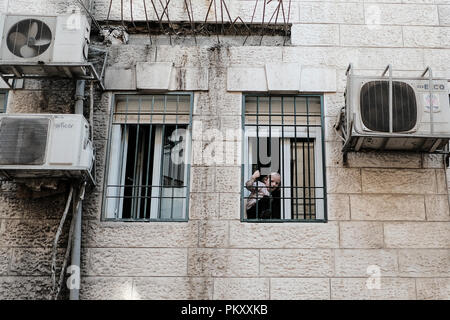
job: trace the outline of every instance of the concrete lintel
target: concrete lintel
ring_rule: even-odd
[[[105,86],[106,90],[136,90],[136,78],[135,69],[132,68],[128,69],[116,68],[112,67],[105,70]]]
[[[236,66],[234,67],[229,67],[227,70],[227,91],[234,91],[243,92],[247,91],[256,92],[268,92],[267,83],[265,69],[264,67],[242,67]]]
[[[267,82],[268,92],[296,92],[300,91],[300,85],[301,65],[297,63],[269,63],[265,65],[265,70]]]

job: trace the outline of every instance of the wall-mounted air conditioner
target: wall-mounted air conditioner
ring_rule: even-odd
[[[90,27],[86,17],[80,14],[73,13],[68,15],[56,16],[0,15],[0,34],[2,34],[0,57],[0,61],[5,62],[42,62],[47,63],[51,62],[72,63],[82,63],[86,61],[88,54],[88,48],[90,31]]]
[[[380,77],[354,75],[350,66],[347,72],[346,103],[336,125],[342,135],[344,142],[343,151],[357,151],[367,149],[433,152],[441,150],[446,146],[450,137],[450,115],[448,83],[447,79],[441,79],[433,78],[429,68],[418,78],[393,78],[390,65]],[[423,77],[429,71],[429,77]],[[389,76],[384,75],[389,69]]]
[[[89,124],[82,115],[70,114],[59,115],[55,114],[2,114],[0,118],[0,175],[10,178],[55,177],[75,177],[88,176],[92,177],[91,173],[94,163],[94,154],[92,142],[89,138]]]

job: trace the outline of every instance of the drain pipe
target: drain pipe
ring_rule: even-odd
[[[78,191],[80,192],[78,200],[78,204],[74,213],[75,214],[74,233],[72,245],[71,265],[73,269],[75,266],[74,281],[77,285],[81,283],[80,271],[81,272],[80,264],[81,248],[81,238],[82,216],[82,203],[84,196],[84,187]],[[85,80],[78,80],[76,85],[75,106],[75,114],[79,114],[83,115],[83,107],[85,87]],[[79,300],[79,285],[77,286],[72,286],[70,289],[70,300]]]

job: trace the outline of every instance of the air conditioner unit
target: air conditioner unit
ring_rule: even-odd
[[[5,62],[41,62],[82,63],[87,61],[90,27],[86,17],[80,14],[75,14],[56,16],[0,15],[0,32],[2,35],[0,57],[0,61]]]
[[[89,124],[82,115],[70,114],[59,115],[55,114],[2,114],[0,118],[0,175],[9,178],[58,177],[77,178],[85,176],[92,177],[91,173],[94,163],[94,154],[92,142],[89,138]]]
[[[390,65],[380,77],[354,75],[350,66],[347,71],[346,104],[338,120],[336,127],[340,129],[344,142],[343,151],[357,151],[366,149],[432,152],[441,150],[447,145],[450,138],[450,118],[449,95],[447,79],[441,79],[433,78],[429,68],[418,78],[393,78]],[[427,71],[431,74],[428,78],[423,78]],[[387,70],[389,70],[389,76],[385,76]]]

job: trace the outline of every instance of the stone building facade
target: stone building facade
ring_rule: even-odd
[[[378,75],[391,63],[397,76],[418,76],[429,65],[436,76],[450,79],[450,0],[352,0],[310,1],[292,0],[290,10],[291,34],[287,42],[280,36],[264,36],[260,46],[257,34],[244,45],[242,37],[220,36],[220,44],[215,37],[181,37],[154,36],[150,45],[148,34],[130,34],[128,43],[102,44],[91,32],[93,45],[106,49],[109,53],[104,92],[96,86],[94,104],[94,144],[96,148],[97,186],[86,194],[83,211],[81,283],[80,299],[450,299],[450,217],[447,175],[443,155],[397,152],[349,153],[347,164],[343,164],[340,141],[332,127],[340,110],[344,106],[345,72],[351,62],[358,74]],[[268,93],[272,84],[267,71],[271,65],[286,72],[286,77],[274,78],[282,84],[277,94],[312,93],[323,97],[325,168],[327,203],[327,221],[315,223],[254,223],[241,221],[241,141],[234,139],[223,142],[234,152],[232,161],[213,163],[204,160],[210,155],[205,150],[211,141],[203,132],[214,129],[224,134],[228,130],[241,131],[243,93]],[[115,104],[115,93],[141,94],[184,92],[193,94],[192,123],[201,123],[201,129],[193,125],[188,222],[135,222],[107,221],[103,202],[111,115]],[[36,192],[15,183],[0,181],[0,299],[48,299],[51,289],[51,249],[67,196],[64,185],[55,193]],[[9,91],[6,112],[11,113],[74,113],[75,82],[67,80],[24,81],[24,89]],[[77,1],[57,0],[0,0],[0,13],[53,15],[66,13]],[[226,0],[232,17],[240,16],[246,22],[251,21],[255,0]],[[107,19],[110,0],[94,0],[91,12],[99,22]],[[172,75],[165,87],[142,69],[168,67]],[[187,21],[184,1],[177,1],[170,9],[172,21]],[[380,286],[372,289],[367,284],[371,275],[368,266],[379,266]],[[133,17],[134,21],[146,21],[141,1],[133,1]],[[200,17],[204,17],[210,1],[192,1]],[[109,18],[120,21],[120,1],[113,1]],[[58,260],[60,266],[67,240],[67,227],[60,242]],[[125,1],[124,20],[131,21],[129,1]],[[254,22],[262,22],[262,10],[257,9]],[[273,12],[273,5],[266,12],[265,22]],[[88,90],[85,113],[88,118]]]

